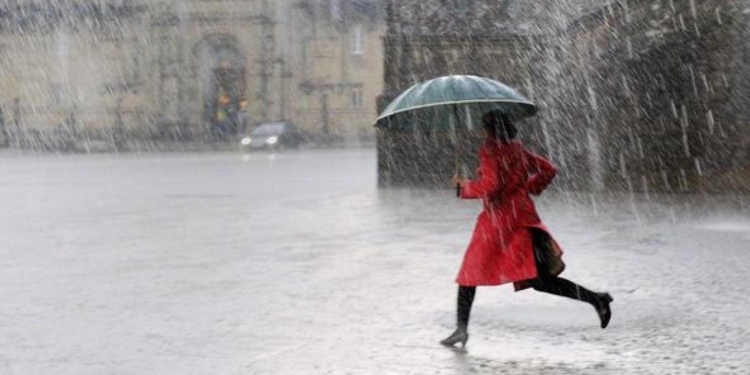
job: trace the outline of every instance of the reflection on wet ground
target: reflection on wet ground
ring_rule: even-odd
[[[750,259],[750,199],[738,197],[653,196],[549,194],[537,200],[539,212],[566,250],[567,277],[594,289],[609,290],[615,298],[611,328],[601,331],[593,308],[531,291],[513,294],[510,287],[479,288],[466,352],[441,348],[436,342],[451,331],[454,322],[455,276],[479,209],[478,202],[457,201],[450,190],[377,190],[374,151],[342,150],[267,155],[201,154],[43,157],[14,156],[0,160],[0,271],[2,275],[0,315],[0,372],[78,374],[120,373],[395,374],[591,374],[738,373],[750,366],[748,278],[744,274]]]

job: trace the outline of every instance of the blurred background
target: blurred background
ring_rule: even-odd
[[[443,175],[442,167],[430,166],[430,152],[441,152],[445,145],[420,142],[431,132],[415,122],[405,142],[421,146],[400,148],[392,132],[377,132],[372,126],[379,110],[401,91],[420,81],[447,74],[477,74],[510,84],[541,107],[540,115],[524,125],[523,140],[562,166],[561,188],[598,191],[609,189],[648,192],[748,192],[748,77],[747,8],[744,0],[626,0],[503,1],[309,0],[201,1],[73,0],[2,0],[0,12],[0,147],[61,152],[95,152],[233,148],[263,123],[286,124],[295,134],[292,145],[364,147],[380,144],[380,184],[430,185],[435,180],[413,170]],[[385,165],[392,154],[401,162]],[[476,162],[467,151],[468,166]]]

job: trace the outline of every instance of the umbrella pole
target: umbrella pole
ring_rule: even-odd
[[[455,175],[459,174],[460,165],[459,152],[459,145],[460,143],[458,134],[459,124],[458,104],[454,104],[454,122],[455,144]],[[459,197],[461,196],[461,184],[457,182],[456,187],[456,196]]]
[[[456,196],[459,197],[461,196],[461,185],[462,184],[458,183],[456,185]],[[456,152],[456,174],[458,174],[459,166],[458,152]]]

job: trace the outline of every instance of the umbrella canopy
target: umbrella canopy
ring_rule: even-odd
[[[421,110],[437,113],[444,107],[454,108],[459,107],[481,107],[480,113],[492,110],[501,110],[514,120],[516,120],[534,115],[537,111],[537,107],[530,101],[511,88],[498,81],[483,77],[467,75],[451,75],[437,78],[417,84],[406,90],[389,104],[377,119],[376,126],[386,125],[394,115]]]
[[[389,140],[378,144],[385,156],[384,168],[388,169],[386,178],[401,178],[412,173],[421,176],[437,174],[442,180],[449,168],[456,174],[462,169],[463,150],[467,141],[478,134],[472,130],[480,127],[483,115],[491,111],[499,111],[507,115],[512,121],[534,115],[538,110],[534,104],[511,88],[497,81],[488,78],[466,75],[452,75],[433,79],[416,85],[406,90],[386,107],[376,121],[376,126],[387,131],[381,134]],[[452,151],[454,158],[444,158],[445,151]],[[463,163],[463,170],[467,169]]]

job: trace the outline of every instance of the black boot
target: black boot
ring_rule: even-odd
[[[601,329],[606,328],[611,318],[610,302],[614,299],[607,293],[597,293],[583,287],[563,278],[545,275],[541,275],[536,279],[532,280],[530,283],[535,290],[556,295],[586,302],[592,305],[595,309],[600,319]]]
[[[467,331],[465,327],[459,327],[448,337],[439,342],[446,347],[452,347],[456,345],[459,341],[464,348],[468,339],[468,335]]]
[[[468,334],[467,330],[471,309],[475,295],[476,287],[460,286],[459,285],[457,303],[457,328],[451,335],[440,342],[443,346],[452,347],[459,343],[460,342],[464,348],[468,339]]]
[[[597,305],[595,305],[596,310],[599,316],[602,329],[605,329],[608,325],[611,319],[611,314],[610,303],[613,302],[613,299],[609,293],[597,293],[598,301]]]

